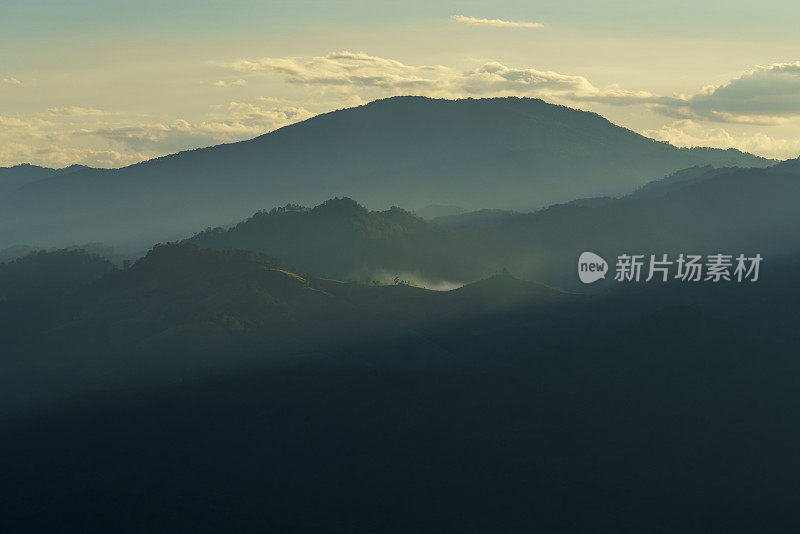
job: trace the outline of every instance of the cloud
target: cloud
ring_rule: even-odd
[[[85,108],[77,106],[70,106],[61,108],[55,107],[49,108],[49,114],[55,115],[72,117],[89,116],[98,116],[107,115],[108,113],[99,109],[89,108]]]
[[[469,93],[478,94],[501,92],[511,90],[546,90],[579,94],[594,93],[598,91],[587,79],[581,76],[564,75],[554,72],[529,69],[512,68],[495,61],[485,63],[474,70],[463,73],[461,79],[456,82]]]
[[[181,150],[249,139],[289,124],[309,118],[315,114],[301,106],[291,105],[277,99],[263,98],[247,102],[231,102],[213,107],[200,119],[192,121],[179,118],[164,122],[142,121],[141,117],[81,107],[50,108],[48,112],[26,117],[15,117],[0,116],[0,166],[27,162],[51,166],[62,166],[74,163],[105,167],[118,167]],[[78,126],[74,121],[74,116],[83,118]]]
[[[78,163],[91,166],[111,168],[121,167],[147,159],[147,155],[134,152],[122,152],[114,150],[99,150],[91,148],[69,147],[62,144],[35,145],[13,142],[11,143],[0,143],[0,165],[7,166],[31,162],[41,165],[58,168]]]
[[[756,125],[771,125],[782,124],[793,120],[800,116],[800,61],[791,63],[776,63],[769,66],[757,66],[744,72],[741,76],[724,84],[707,86],[693,94],[654,98],[649,102],[655,111],[665,116],[680,119],[689,119],[728,123]]]
[[[228,82],[221,80],[215,81],[214,85],[218,87],[229,87],[227,86],[241,87],[247,84],[247,81],[243,79],[238,79],[232,82]]]
[[[545,24],[537,22],[529,22],[509,21],[498,19],[492,19],[478,18],[469,16],[457,15],[453,15],[451,18],[453,21],[469,25],[478,26],[483,26],[503,28],[543,28]]]
[[[415,66],[407,65],[395,60],[371,56],[362,52],[356,53],[344,51],[311,58],[264,58],[254,61],[242,60],[227,64],[227,67],[239,72],[276,76],[284,78],[288,83],[310,86],[343,86],[377,88],[394,90],[432,88],[439,84],[442,76],[447,74],[451,70],[442,66]]]
[[[596,87],[585,76],[504,65],[496,61],[487,61],[464,73],[445,66],[408,65],[393,59],[377,57],[361,52],[342,51],[311,58],[287,57],[237,61],[226,65],[232,70],[281,78],[292,84],[341,91],[343,100],[352,99],[356,91],[370,91],[376,96],[388,96],[398,94],[415,94],[444,97],[513,95],[548,98],[564,104],[599,103],[620,106],[643,105],[662,115],[676,119],[690,119],[739,124],[766,125],[785,123],[800,117],[800,62],[776,63],[766,67],[758,66],[746,71],[739,77],[724,84],[706,87],[694,94],[680,95],[658,95],[643,91],[624,89],[614,85],[604,88]]]
[[[34,131],[44,127],[54,126],[55,125],[51,122],[37,118],[23,119],[16,117],[10,117],[0,116],[0,127],[10,130],[12,129],[19,130]]]
[[[739,134],[735,135],[722,128],[707,128],[700,123],[692,120],[680,120],[656,129],[645,130],[641,133],[645,135],[661,141],[665,141],[677,146],[688,147],[708,146],[725,149],[733,148],[775,159],[784,159],[797,157],[800,152],[800,139],[786,139],[774,138],[761,132],[743,135]]]
[[[22,85],[22,82],[16,78],[12,76],[8,76],[10,77],[6,77],[0,78],[0,81],[5,84],[12,85]]]
[[[248,139],[268,132],[283,126],[309,118],[315,114],[302,107],[284,106],[263,107],[257,104],[245,102],[231,102],[227,104],[215,106],[207,120],[193,121],[178,119],[168,123],[149,123],[129,124],[98,128],[76,130],[75,135],[98,137],[120,146],[126,146],[137,151],[161,154],[218,143],[226,143]]]
[[[669,100],[643,92],[626,91],[616,88],[602,90],[596,87],[586,77],[530,68],[509,67],[496,61],[488,61],[471,70],[463,72],[440,65],[409,65],[393,59],[377,57],[360,52],[343,51],[310,58],[287,57],[237,61],[224,65],[235,71],[276,77],[292,84],[340,91],[340,100],[350,102],[362,101],[355,91],[371,91],[377,96],[408,94],[443,97],[515,95],[520,96],[536,96],[574,102],[602,102],[620,105],[635,103],[665,103]]]
[[[536,69],[509,67],[495,61],[485,63],[474,69],[463,73],[451,81],[454,91],[474,95],[486,95],[511,94],[523,96],[536,96],[576,102],[598,102],[621,105],[661,102],[661,98],[645,92],[627,91],[615,88],[601,89],[595,86],[586,77]]]

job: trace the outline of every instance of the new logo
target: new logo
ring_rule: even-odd
[[[586,284],[590,284],[604,278],[608,270],[608,264],[603,258],[596,254],[588,251],[581,254],[578,261],[578,274],[580,281]]]

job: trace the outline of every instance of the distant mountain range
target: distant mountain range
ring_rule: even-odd
[[[63,175],[90,169],[89,167],[78,165],[73,165],[59,169],[55,169],[28,164],[22,164],[11,167],[0,167],[0,198],[6,195],[10,194],[28,184],[47,178]]]
[[[514,272],[520,272],[531,278],[566,287],[577,283],[573,270],[579,255],[584,251],[594,251],[613,262],[620,253],[651,254],[761,253],[774,260],[800,251],[800,166],[800,160],[790,160],[766,169],[697,169],[673,176],[617,200],[600,199],[595,203],[583,201],[553,206],[535,213],[515,215],[479,234],[475,239],[483,243],[502,243],[495,258]]]
[[[155,242],[177,239],[201,228],[235,222],[260,209],[294,202],[312,205],[343,194],[378,209],[400,204],[412,210],[433,204],[481,208],[531,209],[584,197],[617,195],[629,192],[656,178],[695,165],[762,167],[775,162],[734,150],[679,148],[649,139],[611,123],[599,115],[527,98],[440,100],[418,97],[394,97],[353,108],[327,113],[247,141],[184,152],[113,170],[70,167],[60,170],[21,166],[0,170],[0,247],[23,243],[47,248],[91,241],[104,242],[130,250],[148,248]]]
[[[486,277],[505,268],[525,278],[568,288],[577,284],[574,266],[581,251],[592,250],[613,261],[619,253],[654,254],[677,253],[757,253],[781,256],[800,251],[800,212],[796,208],[800,195],[800,162],[792,160],[764,169],[694,167],[654,182],[620,199],[606,197],[582,199],[526,214],[495,210],[485,210],[426,221],[400,208],[373,213],[349,198],[330,200],[312,209],[293,206],[260,213],[232,227],[206,230],[189,239],[200,246],[216,249],[249,249],[282,258],[297,269],[364,281],[396,274],[427,282],[467,282]]]

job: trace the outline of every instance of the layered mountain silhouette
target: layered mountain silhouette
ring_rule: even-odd
[[[781,257],[800,250],[800,213],[796,208],[800,193],[800,167],[794,159],[765,169],[693,167],[654,182],[622,198],[598,198],[582,199],[526,214],[497,210],[486,210],[425,221],[398,207],[382,212],[370,211],[349,198],[330,200],[312,209],[295,206],[260,213],[232,227],[207,230],[189,239],[200,246],[221,250],[232,248],[247,249],[279,256],[299,270],[365,281],[384,275],[405,274],[429,281],[467,282],[482,279],[505,268],[526,278],[568,288],[578,283],[574,270],[578,256],[585,250],[594,251],[613,261],[618,254],[666,254],[758,253]]]
[[[693,169],[654,183],[630,195],[617,200],[599,199],[595,202],[581,201],[555,206],[533,213],[512,216],[478,234],[474,239],[484,243],[500,243],[496,259],[516,272],[523,272],[527,276],[565,287],[575,283],[573,268],[580,253],[587,250],[594,251],[613,261],[620,254],[663,254],[762,253],[777,259],[800,251],[800,213],[796,208],[800,195],[800,166],[795,159],[764,169]]]
[[[438,100],[419,97],[394,97],[353,108],[327,113],[247,141],[183,152],[119,169],[75,169],[31,181],[31,168],[4,169],[3,183],[13,190],[0,197],[0,247],[23,243],[47,247],[94,241],[124,246],[127,250],[148,248],[154,242],[171,240],[190,234],[198,228],[232,223],[266,207],[295,203],[316,204],[334,196],[348,195],[376,209],[398,204],[412,209],[434,204],[481,208],[531,209],[578,198],[628,193],[653,179],[695,165],[762,167],[772,162],[734,150],[676,148],[617,126],[596,114],[525,98]]]

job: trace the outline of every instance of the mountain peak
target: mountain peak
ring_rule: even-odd
[[[312,213],[319,214],[347,216],[345,217],[364,215],[369,211],[363,206],[354,200],[348,197],[336,197],[326,201],[312,209]]]

